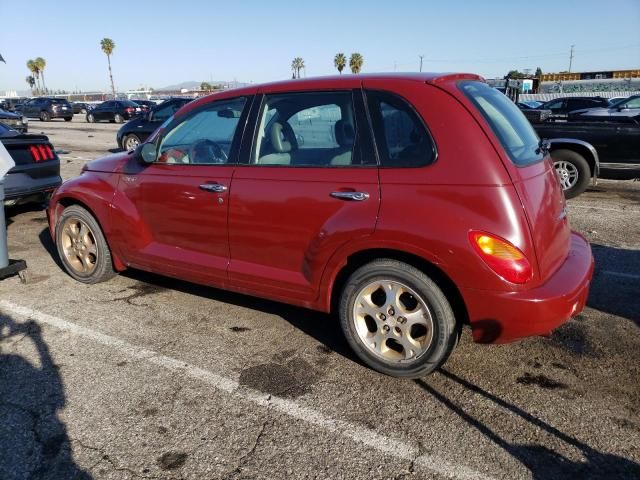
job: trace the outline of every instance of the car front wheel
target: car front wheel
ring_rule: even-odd
[[[388,375],[409,378],[418,378],[430,373],[445,362],[457,342],[459,330],[453,311],[446,297],[438,285],[423,272],[405,263],[390,259],[379,259],[361,267],[349,277],[340,300],[340,322],[348,343],[361,360],[371,368]]]
[[[122,141],[122,146],[123,150],[128,151],[135,150],[140,143],[141,143],[139,138],[137,135],[133,134],[127,134]]]
[[[112,262],[111,252],[101,229],[95,218],[85,209],[77,205],[71,205],[63,211],[56,224],[56,246],[64,267],[71,277],[83,283],[92,284],[105,281],[113,277],[115,273]]]

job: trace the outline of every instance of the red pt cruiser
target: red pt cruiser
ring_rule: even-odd
[[[463,323],[469,324],[477,342],[508,342],[526,336],[546,334],[583,309],[593,271],[593,259],[588,241],[568,228],[564,198],[549,157],[527,120],[512,102],[477,76],[466,74],[417,74],[413,75],[358,75],[281,82],[218,93],[187,104],[135,151],[116,154],[87,163],[80,176],[64,183],[54,194],[48,210],[50,230],[67,272],[85,284],[100,282],[129,267],[338,314],[348,342],[364,363],[385,374],[417,378],[442,365],[455,346]]]

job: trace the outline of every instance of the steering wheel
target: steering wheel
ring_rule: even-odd
[[[218,143],[208,139],[196,141],[189,150],[189,155],[190,163],[195,164],[222,164],[227,163],[228,158],[226,153]]]

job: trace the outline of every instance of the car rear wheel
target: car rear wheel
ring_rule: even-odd
[[[361,267],[349,277],[340,300],[340,322],[347,341],[359,358],[371,368],[388,375],[409,378],[418,378],[430,373],[445,362],[457,342],[459,329],[452,308],[442,290],[423,272],[405,263],[390,259],[379,259]]]
[[[86,121],[89,123],[93,123],[95,122],[95,118],[94,118],[93,114],[89,113],[86,117]]]
[[[45,111],[42,111],[40,115],[40,120],[44,122],[46,122],[50,121],[51,118],[49,113]]]
[[[110,250],[102,231],[94,217],[85,208],[73,204],[65,209],[56,223],[56,246],[64,267],[71,277],[83,283],[92,284],[105,281],[115,276]]]
[[[120,114],[115,114],[114,119],[116,123],[123,123],[124,119],[123,118]]]
[[[576,152],[566,149],[560,149],[551,152],[551,154],[558,179],[564,192],[565,197],[568,199],[576,197],[585,191],[588,185],[590,178],[590,169],[589,165],[584,157]]]
[[[124,138],[122,142],[122,149],[128,151],[135,150],[140,143],[140,140],[138,136],[134,134],[129,134],[124,137]]]

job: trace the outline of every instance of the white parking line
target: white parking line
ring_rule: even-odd
[[[329,417],[314,409],[292,400],[266,394],[259,391],[240,387],[237,381],[145,348],[138,347],[123,340],[45,313],[2,300],[0,306],[8,312],[21,317],[29,318],[75,335],[87,338],[101,344],[115,349],[129,356],[173,371],[177,371],[189,377],[203,382],[217,390],[307,423],[347,438],[385,454],[407,461],[412,461],[414,465],[449,478],[470,479],[488,479],[492,478],[465,466],[454,464],[432,455],[419,453],[418,445],[391,438],[355,424]]]
[[[633,279],[640,280],[640,275],[636,274],[632,274],[620,272],[610,271],[604,270],[600,270],[601,275],[602,274],[614,276],[620,276],[618,277]]]

